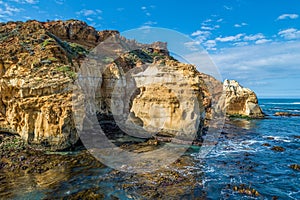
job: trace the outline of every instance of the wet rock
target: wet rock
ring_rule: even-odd
[[[271,149],[271,150],[279,152],[284,152],[285,150],[285,148],[278,146],[273,146]]]
[[[289,166],[291,167],[290,168],[297,171],[300,171],[300,165],[298,164],[293,164]]]
[[[91,188],[81,191],[78,192],[70,195],[67,197],[62,198],[65,200],[65,199],[72,200],[79,200],[77,199],[86,200],[95,200],[104,199],[105,195],[101,193],[99,193],[100,188]]]
[[[276,116],[284,116],[288,117],[295,116],[300,116],[300,114],[296,114],[288,112],[277,112],[273,115]]]
[[[260,196],[260,193],[256,190],[250,187],[251,186],[246,186],[245,184],[241,184],[237,186],[232,186],[232,190],[239,193],[240,194],[242,194],[250,196]]]
[[[59,167],[70,168],[80,166],[92,166],[101,168],[103,165],[85,150],[80,151],[75,155],[64,153],[55,152],[50,154],[44,151],[35,150],[25,145],[20,137],[15,135],[8,135],[4,136],[2,135],[3,140],[0,144],[0,170],[3,172],[13,172],[17,174],[26,172],[28,174],[39,174],[44,173],[52,169],[55,169]],[[19,147],[23,144],[22,148]]]
[[[267,147],[272,146],[268,143],[264,143],[263,145],[262,143],[262,146],[266,146]]]
[[[275,138],[271,136],[268,136],[267,139],[270,140],[274,140]]]
[[[177,199],[180,197],[186,196],[186,199],[205,199],[205,194],[197,196],[198,197],[193,196],[193,191],[197,184],[194,176],[190,168],[188,171],[186,167],[191,165],[194,161],[189,156],[183,156],[174,163],[167,167],[162,167],[156,171],[142,174],[135,174],[127,178],[122,185],[123,191],[135,191],[133,192],[140,195],[145,199]],[[119,175],[122,176],[122,171]],[[126,175],[123,176],[126,177]]]

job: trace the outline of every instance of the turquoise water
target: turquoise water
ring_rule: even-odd
[[[177,170],[184,176],[192,175],[195,179],[197,183],[191,186],[191,192],[183,197],[179,197],[176,199],[192,199],[205,193],[206,199],[271,199],[276,196],[279,199],[300,199],[300,172],[294,170],[289,167],[292,164],[300,164],[300,117],[276,117],[272,115],[279,111],[286,111],[294,113],[300,113],[300,100],[268,99],[263,99],[259,101],[264,112],[269,116],[265,119],[255,120],[235,119],[227,122],[216,146],[204,159],[198,159],[198,152],[187,152],[193,159],[189,166],[179,170],[174,168],[170,170]],[[70,174],[69,178],[61,180],[56,185],[50,189],[41,188],[40,186],[28,186],[24,185],[22,190],[16,190],[16,199],[20,199],[61,198],[85,189],[97,187],[104,194],[106,199],[111,199],[113,196],[122,199],[144,199],[133,187],[131,190],[123,190],[122,184],[134,184],[140,181],[135,175],[124,173],[112,173],[114,169],[106,168],[102,169],[88,168],[78,168],[66,173]],[[257,190],[260,194],[258,197],[243,195],[232,190],[232,186],[244,184]],[[285,148],[285,152],[276,152],[270,149],[274,146],[279,146]],[[158,184],[157,187],[163,187]],[[269,146],[263,145],[267,143]]]

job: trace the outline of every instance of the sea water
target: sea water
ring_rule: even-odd
[[[266,119],[249,120],[241,119],[232,119],[224,128],[225,134],[221,136],[219,143],[217,145],[204,161],[205,177],[203,181],[204,189],[207,190],[208,198],[213,199],[255,199],[254,197],[244,196],[227,189],[226,184],[234,185],[245,184],[252,188],[254,188],[262,195],[257,199],[271,199],[276,196],[279,199],[300,199],[300,172],[294,170],[289,167],[292,164],[300,164],[300,117],[278,117],[273,115],[277,112],[290,112],[295,114],[300,113],[300,99],[261,99],[259,102],[263,110],[267,116]],[[270,150],[274,146],[279,146],[284,148],[285,152],[278,152]]]

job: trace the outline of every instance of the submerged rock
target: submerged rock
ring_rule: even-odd
[[[267,147],[272,146],[268,143],[264,143],[263,145],[262,143],[262,146],[266,146]]]
[[[278,146],[273,146],[271,149],[271,150],[279,152],[284,152],[285,150],[285,148]]]
[[[298,164],[293,164],[289,166],[291,167],[290,168],[297,171],[300,171],[300,165]]]
[[[239,193],[240,194],[242,194],[250,196],[260,196],[260,193],[256,190],[250,187],[251,186],[246,186],[245,184],[241,184],[237,186],[232,186],[232,190]]]
[[[300,114],[296,114],[288,112],[277,112],[273,115],[276,116],[283,116],[287,117],[296,116],[300,116]]]
[[[253,118],[263,118],[264,114],[262,110],[258,104],[258,100],[256,94],[251,90],[240,85],[237,81],[233,80],[225,80],[223,84],[223,89],[226,96],[224,105],[225,107],[226,113],[229,115],[237,116],[237,115],[250,117]]]

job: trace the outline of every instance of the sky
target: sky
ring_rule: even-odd
[[[234,79],[238,81],[244,86],[253,89],[260,98],[300,98],[300,0],[205,0],[196,0],[174,1],[168,0],[112,0],[108,1],[98,0],[0,0],[0,22],[15,21],[24,21],[33,19],[42,21],[76,19],[82,20],[99,30],[110,29],[117,30],[121,32],[136,28],[161,27],[177,31],[193,39],[193,43],[189,43],[191,49],[195,45],[200,45],[208,52],[212,61],[218,68],[223,79]]]

